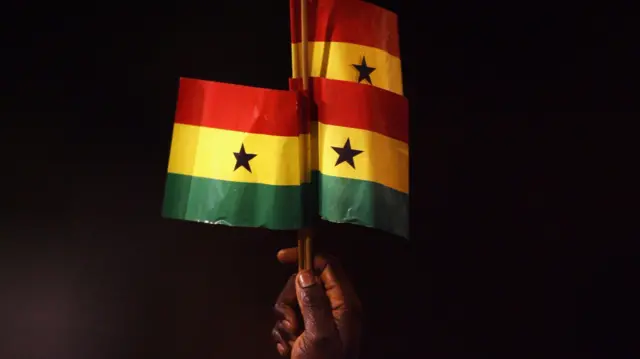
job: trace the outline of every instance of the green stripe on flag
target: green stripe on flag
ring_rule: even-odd
[[[292,230],[301,228],[303,215],[302,208],[302,190],[300,186],[278,186],[250,183],[244,183],[219,180],[168,173],[165,188],[165,194],[163,206],[163,216],[168,218],[233,226],[256,227],[262,227],[278,230]]]
[[[315,172],[313,181],[319,185],[319,210],[321,218],[336,223],[350,223],[380,229],[402,237],[409,238],[409,195],[374,182],[335,177]]]

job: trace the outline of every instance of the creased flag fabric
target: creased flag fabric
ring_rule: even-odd
[[[361,83],[365,82],[371,85],[402,95],[403,91],[397,19],[394,13],[369,3],[358,0],[315,0],[308,3],[308,48],[310,63],[310,76]],[[299,21],[300,23],[299,0],[290,0],[293,78],[299,78],[301,73],[299,64],[300,40]]]
[[[339,223],[352,223],[380,229],[407,238],[409,237],[409,126],[408,101],[402,94],[402,88],[396,15],[388,11],[360,0],[317,0],[309,3],[309,39],[311,52],[311,42],[324,44],[322,55],[311,55],[312,68],[309,92],[315,104],[315,117],[310,125],[311,145],[318,154],[312,158],[313,179],[318,189],[318,212],[323,219]],[[298,28],[298,0],[291,0],[291,16],[294,69],[290,85],[291,89],[300,90],[301,80],[297,78],[299,65],[297,49],[299,45]],[[360,55],[368,68],[363,70],[361,64],[339,52],[334,52],[333,42]],[[369,57],[368,53],[380,53],[384,55]],[[319,72],[314,72],[313,66],[320,66]]]
[[[302,142],[300,138],[300,123],[297,93],[290,91],[282,91],[193,79],[181,78],[170,152],[162,216],[177,219],[235,226],[264,227],[271,229],[299,229],[304,225],[301,183],[305,176],[301,164]]]

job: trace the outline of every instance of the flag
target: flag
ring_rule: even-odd
[[[403,93],[397,18],[394,13],[369,3],[357,0],[310,0],[308,6],[308,45],[310,64],[310,76],[359,83],[364,83],[402,95]],[[300,23],[299,0],[290,0],[291,19],[293,78],[299,78],[301,73],[299,64],[300,40],[299,21]]]
[[[301,161],[300,121],[298,106],[298,95],[294,92],[257,88],[195,79],[181,78],[170,152],[162,215],[169,218],[234,226],[260,227],[287,230],[300,228],[304,225],[301,183],[304,177]]]
[[[315,118],[311,128],[312,145],[317,152],[312,164],[314,182],[318,185],[318,210],[321,217],[332,222],[357,224],[380,229],[407,238],[409,234],[409,190],[408,101],[403,95],[396,14],[360,0],[316,0],[308,4],[308,32],[310,68],[310,94],[316,107]],[[291,19],[293,70],[292,89],[300,89],[299,73],[299,0],[291,0]]]

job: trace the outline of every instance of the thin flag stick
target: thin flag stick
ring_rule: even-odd
[[[300,21],[301,45],[300,54],[300,66],[303,91],[307,92],[308,90],[309,75],[308,44],[308,29],[307,10],[308,0],[300,0],[300,12],[301,16]],[[312,241],[310,229],[302,229],[298,231],[298,258],[299,270],[309,270],[313,268]],[[308,108],[307,111],[303,111],[303,121],[308,121]],[[305,161],[305,170],[310,171],[310,164]]]
[[[300,21],[301,43],[301,59],[300,57],[301,65],[301,73],[303,88],[304,92],[308,90],[308,83],[309,79],[308,68],[308,43],[307,4],[308,0],[300,0],[301,5],[300,10],[301,16]]]

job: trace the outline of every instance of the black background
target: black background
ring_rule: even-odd
[[[324,224],[316,245],[340,257],[356,285],[366,309],[366,338],[362,358],[594,358],[629,357],[635,324],[631,314],[634,252],[605,214],[624,207],[628,194],[607,180],[618,176],[623,154],[631,148],[621,124],[636,118],[630,92],[636,86],[627,67],[638,55],[623,34],[632,30],[623,15],[631,10],[539,3],[375,1],[399,14],[405,93],[411,103],[412,199],[412,241],[406,241],[367,229]],[[219,1],[142,3],[86,2],[3,5],[3,88],[3,159],[4,198],[0,245],[0,359],[239,358],[277,358],[270,336],[272,303],[293,268],[285,268],[275,261],[277,249],[295,244],[294,234],[211,226],[161,219],[160,212],[179,76],[285,89],[291,71],[287,1]]]

